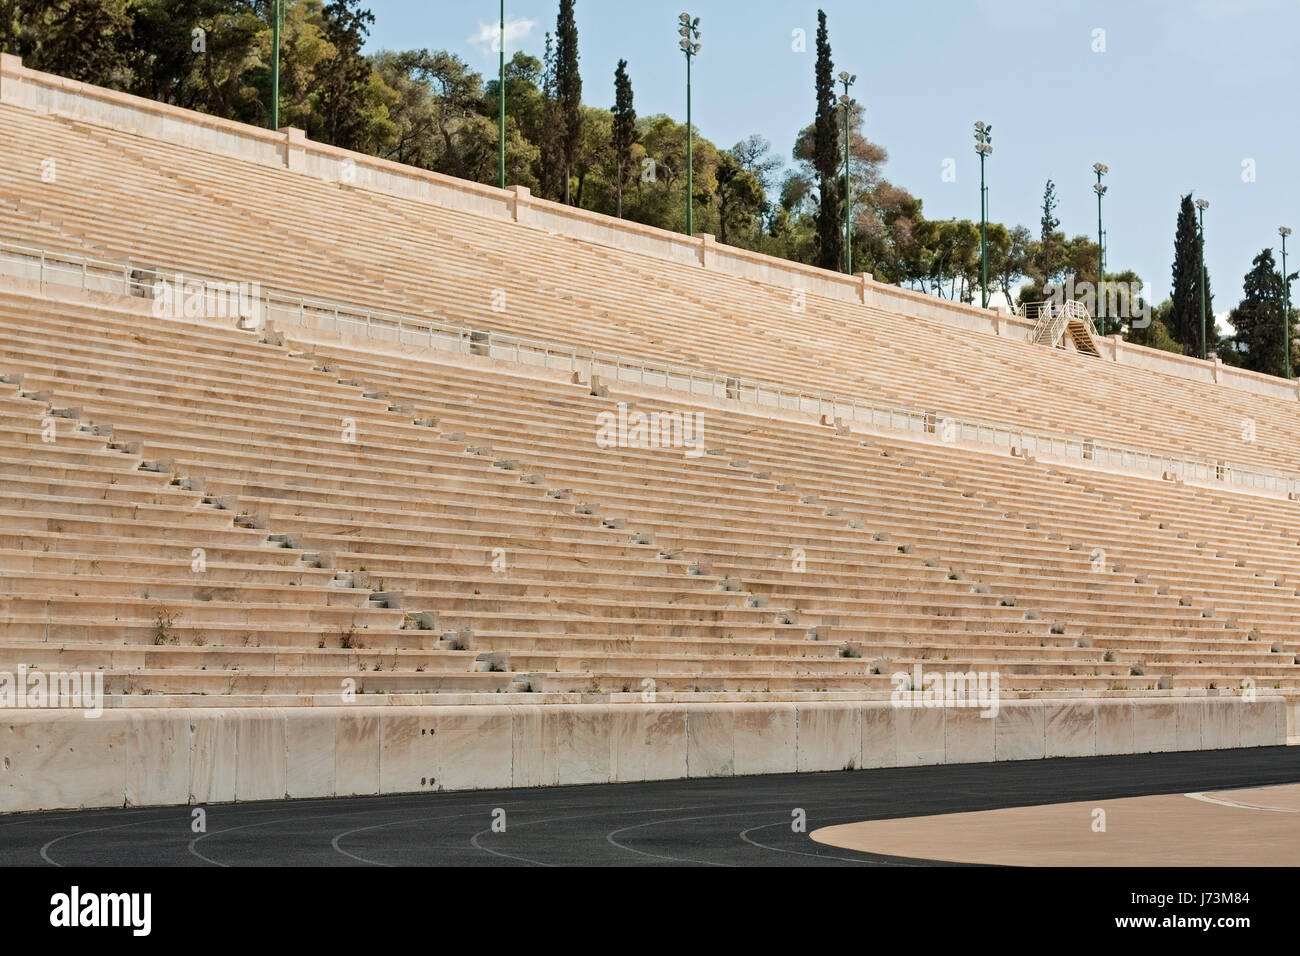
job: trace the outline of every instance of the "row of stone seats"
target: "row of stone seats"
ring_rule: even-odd
[[[53,401],[74,404],[83,427],[112,428],[112,443],[138,448],[138,461],[167,461],[172,480],[203,489],[226,531],[276,536],[411,598],[478,650],[520,654],[512,666],[554,675],[565,688],[586,681],[617,689],[651,674],[678,688],[888,690],[890,677],[872,655],[892,651],[891,665],[946,656],[953,668],[997,661],[1013,689],[1134,686],[1144,682],[1085,648],[1058,655],[1045,622],[1024,621],[1023,612],[921,563],[915,556],[817,509],[773,494],[770,481],[749,476],[755,491],[736,488],[734,462],[712,454],[693,464],[675,452],[618,448],[612,465],[592,439],[596,413],[610,404],[574,387],[481,373],[476,388],[450,367],[416,370],[414,376],[440,385],[445,401],[403,410],[393,382],[355,383],[322,355],[295,358],[232,331],[200,329],[137,312],[50,305],[16,295],[3,301],[7,337],[0,356],[24,392],[48,387]],[[805,545],[811,568],[839,567],[843,585],[826,593],[776,593],[742,592],[717,573],[688,574],[713,560],[732,560],[738,568],[770,566]],[[338,681],[338,673],[290,674],[275,684],[247,658],[226,658],[239,680],[201,679],[196,694],[221,685],[233,693],[317,691]],[[502,441],[513,428],[518,453],[543,453],[546,483],[521,482],[537,470],[493,467],[503,459],[468,441]],[[578,478],[609,472],[604,484],[580,489],[587,498],[624,489],[614,522],[573,508]],[[177,653],[172,674],[141,667],[131,684],[174,693],[187,670]],[[472,439],[420,424],[431,410],[484,430]],[[401,691],[410,660],[399,656],[379,680]],[[603,581],[572,576],[582,564],[614,577]],[[505,552],[508,574],[490,570],[493,546]],[[634,543],[629,523],[651,528],[652,542]],[[266,526],[258,529],[230,527],[230,512]],[[572,491],[563,499],[544,494],[556,478]],[[461,564],[453,565],[446,539],[460,537]],[[344,418],[356,424],[356,442],[339,439]],[[744,423],[718,437],[740,441],[753,424]],[[906,631],[921,641],[911,654],[896,636]],[[421,631],[395,634],[394,648],[408,635],[418,648]],[[300,593],[292,582],[276,593],[287,601]],[[115,578],[96,583],[108,593],[125,585]],[[748,654],[730,650],[749,633]],[[217,622],[224,610],[215,604],[206,616]],[[1001,630],[1022,640],[999,644]],[[168,484],[171,494],[199,494]],[[640,641],[661,637],[654,651]]]
[[[995,575],[1001,587],[1017,596],[1017,605],[1030,607],[1069,626],[1072,633],[1097,637],[1100,647],[1108,647],[1105,639],[1118,634],[1133,634],[1139,648],[1163,646],[1192,653],[1219,655],[1229,664],[1243,655],[1244,673],[1284,677],[1294,672],[1291,659],[1282,665],[1273,648],[1249,644],[1246,633],[1189,602],[1158,582],[1123,574],[1109,565],[1101,575],[1093,569],[1090,555],[1070,542],[1038,544],[1038,553],[1012,553],[1011,546],[1029,547],[1035,538],[1049,542],[1061,536],[1047,532],[1025,535],[1025,522],[1003,514],[997,517],[1007,527],[999,527],[981,500],[962,506],[971,494],[948,491],[938,499],[928,500],[922,492],[930,475],[917,474],[910,459],[902,464],[913,470],[891,489],[869,460],[853,461],[852,450],[841,443],[829,451],[825,461],[810,460],[816,439],[827,430],[790,429],[789,444],[763,458],[764,433],[774,430],[772,423],[745,420],[742,414],[728,414],[709,430],[709,445],[725,444],[726,457],[744,453],[746,469],[770,465],[785,477],[798,473],[800,488],[823,488],[823,503],[856,484],[870,488],[855,504],[864,509],[874,506],[869,526],[880,529],[890,519],[896,534],[907,535],[909,553],[921,542],[934,548],[944,561],[929,566],[941,570],[947,562],[978,570],[977,581]],[[379,382],[406,401],[447,413],[427,383],[456,374],[440,368],[437,373],[395,369],[381,357],[316,348],[349,373]],[[807,597],[798,586],[814,576],[788,571],[788,555],[783,555],[785,581],[776,582],[785,603]],[[582,471],[563,474],[563,481],[580,483],[600,494],[599,464],[582,462]],[[764,586],[752,568],[732,564],[722,568],[740,578],[744,589],[753,594]],[[1092,538],[1119,551],[1128,532],[1118,525]],[[818,576],[853,569],[834,559],[817,567]],[[973,473],[986,467],[982,456],[947,455],[965,460]],[[1051,487],[1051,477],[1037,468],[1029,479],[1044,483],[1044,495]],[[673,532],[674,513],[655,533],[666,541]],[[1196,590],[1200,583],[1175,576],[1176,585]],[[1241,582],[1239,572],[1229,576],[1251,596],[1252,582]],[[1050,553],[1057,564],[1046,568],[1043,551]],[[761,480],[774,483],[776,471],[761,474]],[[735,445],[723,440],[728,429],[734,430]],[[490,416],[490,421],[511,421],[505,413]],[[839,470],[843,476],[839,485],[827,477]],[[528,455],[530,448],[511,448],[508,453]],[[943,575],[938,572],[926,584],[932,589]],[[1025,473],[1027,466],[1018,461],[1007,465]],[[933,531],[929,539],[917,535],[928,527]],[[519,388],[511,390],[511,401],[518,403]],[[801,452],[796,456],[789,451],[796,441]],[[1138,660],[1165,662],[1159,655]],[[637,522],[654,521],[653,516],[641,515]],[[1022,474],[1018,494],[1027,491]],[[752,477],[742,472],[732,481]],[[901,500],[909,502],[900,508],[894,502]],[[1187,641],[1184,648],[1170,641]],[[895,635],[900,622],[892,622]],[[968,542],[961,541],[964,527]],[[1065,500],[1058,507],[1072,507]]]
[[[789,290],[781,289],[398,197],[380,195],[86,124],[4,107],[0,119],[14,162],[12,176],[0,183],[35,213],[13,215],[14,232],[61,223],[68,238],[100,251],[240,278],[255,261],[269,283],[567,343],[746,374],[793,387],[810,387],[1028,427],[1272,466],[1297,464],[1294,405],[953,329],[939,321],[893,315],[811,295],[805,312],[792,311]],[[136,225],[121,213],[148,203],[165,229]],[[40,159],[54,155],[64,171],[53,184],[39,182]],[[1242,420],[1256,421],[1256,441],[1242,440]],[[503,312],[491,308],[497,291],[507,294]],[[1135,408],[1161,408],[1162,415],[1138,414]],[[626,301],[637,301],[637,315],[627,314]]]
[[[1296,646],[1287,625],[1294,599],[1290,503],[1159,485],[1135,478],[1009,459],[706,405],[706,454],[596,446],[596,417],[627,397],[638,411],[692,411],[668,396],[592,394],[584,384],[519,374],[477,360],[423,362],[301,339],[296,357],[233,332],[155,320],[146,309],[92,309],[16,296],[6,300],[1,368],[14,388],[0,421],[14,480],[0,499],[7,574],[2,635],[36,660],[99,659],[121,693],[320,696],[356,673],[384,693],[503,689],[502,666],[530,675],[529,687],[633,691],[647,675],[668,690],[888,692],[891,672],[924,661],[945,669],[998,668],[1011,692],[1039,693],[1235,687],[1246,678],[1290,692]],[[334,296],[570,343],[996,419],[1286,465],[1294,456],[1294,411],[1286,405],[809,296],[807,312],[792,312],[788,291],[415,202],[346,188],[106,129],[0,106],[9,171],[0,177],[0,211],[11,235]],[[1156,422],[1126,411],[1135,396],[1174,413]],[[194,546],[221,556],[198,581],[188,565]],[[1260,441],[1239,442],[1239,416],[1258,420]],[[55,415],[57,443],[36,442],[45,415]],[[59,160],[53,182],[38,181],[41,159]],[[161,608],[182,614],[175,627],[149,620]],[[508,293],[504,312],[489,308],[496,290]],[[158,630],[190,643],[157,644]]]

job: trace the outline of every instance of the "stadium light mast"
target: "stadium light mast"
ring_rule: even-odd
[[[1281,237],[1281,251],[1284,286],[1283,331],[1283,342],[1285,377],[1289,379],[1291,375],[1291,364],[1290,357],[1291,335],[1289,311],[1289,289],[1290,283],[1286,266],[1286,240],[1292,231],[1290,227],[1283,226],[1278,229]]]
[[[1104,235],[1102,223],[1102,198],[1108,189],[1102,182],[1102,177],[1109,172],[1108,167],[1102,163],[1096,163],[1093,168],[1097,178],[1097,183],[1093,187],[1098,199],[1098,253],[1097,300],[1099,304],[1105,301],[1102,296],[1101,285],[1104,275]],[[1103,337],[1106,333],[1105,315],[1100,315],[1101,325],[1100,332]],[[1104,308],[1098,311],[1104,312]]]
[[[693,133],[691,121],[691,61],[701,50],[699,23],[699,17],[692,18],[689,13],[684,12],[679,15],[679,46],[686,56],[687,89],[687,160],[686,231],[688,235],[693,236]]]
[[[1198,212],[1198,233],[1200,252],[1200,339],[1201,350],[1200,358],[1204,361],[1207,357],[1206,332],[1206,305],[1205,292],[1206,278],[1203,221],[1204,210],[1209,207],[1209,201],[1199,197],[1195,202]]]
[[[498,183],[500,189],[504,189],[506,185],[505,170],[505,139],[506,135],[505,116],[505,59],[504,55],[505,37],[505,25],[504,18],[505,0],[501,0],[500,7],[499,34],[499,141]]]
[[[985,161],[992,152],[991,139],[991,126],[978,120],[975,124],[976,151],[980,158],[981,182],[980,186],[981,206],[981,303],[983,308],[988,308],[987,257],[987,188],[985,178]]]
[[[856,75],[851,75],[846,71],[841,71],[838,77],[844,88],[844,94],[839,98],[845,113],[845,171],[844,175],[845,191],[845,252],[846,274],[852,275],[852,238],[851,221],[852,200],[850,170],[850,121],[852,101],[848,94],[849,89],[856,81]]]
[[[270,127],[273,131],[279,129],[279,97],[280,61],[280,39],[282,15],[282,0],[274,0],[272,15],[272,51]]]

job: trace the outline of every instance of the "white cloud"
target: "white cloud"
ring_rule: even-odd
[[[537,26],[537,20],[522,18],[507,18],[504,25],[505,47],[507,52],[520,49],[523,44],[531,38]],[[478,31],[468,38],[468,42],[483,54],[496,56],[500,50],[501,26],[499,22],[480,23]]]

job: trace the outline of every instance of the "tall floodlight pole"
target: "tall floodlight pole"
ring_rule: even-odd
[[[1102,177],[1108,173],[1108,166],[1101,163],[1096,163],[1093,168],[1097,178],[1097,183],[1093,187],[1098,199],[1098,264],[1096,300],[1099,306],[1106,301],[1101,286],[1104,279],[1104,236],[1102,222],[1102,199],[1108,188],[1102,184]],[[1103,337],[1106,333],[1105,314],[1100,314],[1100,332]],[[1104,309],[1099,308],[1099,312],[1104,313]]]
[[[1198,212],[1198,234],[1200,250],[1200,339],[1201,351],[1200,358],[1204,361],[1207,357],[1206,332],[1206,300],[1205,295],[1206,277],[1203,220],[1203,212],[1210,205],[1207,200],[1200,198],[1195,201]]]
[[[692,19],[689,13],[684,12],[679,15],[679,46],[685,54],[687,71],[687,158],[686,233],[693,236],[693,134],[691,118],[691,60],[701,49],[699,24],[701,20],[697,17]]]
[[[844,156],[845,170],[844,175],[845,253],[846,273],[851,275],[853,271],[852,264],[852,200],[850,170],[850,122],[852,101],[847,92],[856,80],[856,75],[851,75],[846,71],[841,71],[838,78],[844,87],[844,93],[839,100],[845,111],[844,148]]]
[[[981,181],[980,186],[981,208],[981,303],[983,308],[988,308],[987,255],[987,190],[985,178],[985,161],[992,152],[991,139],[991,126],[977,120],[975,124],[976,153],[980,156]]]
[[[272,60],[270,126],[272,130],[279,130],[279,97],[280,61],[280,38],[282,15],[282,0],[274,0],[273,7],[272,42]]]
[[[506,185],[505,172],[505,141],[506,137],[505,116],[505,59],[504,55],[505,33],[504,14],[505,0],[501,0],[500,7],[499,36],[499,139],[498,186],[503,189]]]
[[[1282,268],[1284,283],[1283,342],[1285,377],[1289,379],[1291,375],[1291,365],[1290,358],[1291,336],[1289,309],[1289,276],[1286,265],[1286,240],[1292,231],[1289,227],[1283,226],[1278,229],[1281,239]]]

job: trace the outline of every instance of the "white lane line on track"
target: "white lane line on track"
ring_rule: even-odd
[[[47,863],[54,866],[63,866],[50,858],[47,853],[50,847],[63,841],[92,833],[119,829],[168,820],[168,816],[148,818],[111,826],[88,828],[61,835],[45,843],[40,849],[40,856]],[[336,803],[338,798],[292,800],[292,806],[299,809],[316,805],[326,807]],[[18,820],[3,822],[0,827],[25,825],[32,826],[46,822],[42,815],[30,815]],[[106,808],[101,810],[89,811],[81,811],[85,814],[105,816],[127,812],[120,808]],[[265,810],[245,811],[249,813],[282,813],[287,808],[277,807]],[[188,809],[188,805],[180,804],[171,809]],[[133,808],[138,811],[144,808]]]
[[[387,822],[369,826],[357,828],[339,833],[331,839],[331,847],[337,852],[359,862],[376,866],[393,867],[394,864],[367,859],[359,856],[341,848],[339,842],[344,838],[359,833],[394,825],[397,822]],[[469,813],[446,816],[415,818],[398,822],[426,822],[446,820],[471,815]]]
[[[494,807],[494,804],[483,804],[480,809],[444,816],[406,818],[402,820],[385,822],[342,832],[332,838],[331,845],[336,851],[343,855],[362,862],[377,866],[392,867],[396,865],[364,858],[343,849],[339,844],[342,839],[353,834],[378,829],[410,823],[452,819],[481,814],[483,811],[482,807]],[[510,812],[519,812],[517,809]]]
[[[204,834],[189,842],[187,849],[193,854],[203,860],[217,866],[228,867],[229,865],[211,859],[199,853],[194,847],[197,842],[210,836],[217,836],[227,833],[259,827],[272,825],[280,822],[280,816],[286,813],[290,808],[286,807],[273,807],[263,810],[247,811],[252,814],[276,814],[277,818],[257,823],[252,823]],[[359,813],[374,813],[374,807],[362,807],[344,811],[339,814],[318,815],[314,818],[328,819],[336,815],[341,816],[353,815]],[[293,821],[315,819],[311,816],[297,818],[289,817]],[[397,812],[405,808],[392,808],[382,812]]]
[[[789,821],[784,820],[774,823],[759,825],[741,831],[739,835],[742,840],[760,849],[811,857],[818,859],[832,859],[860,864],[861,865],[914,867],[918,864],[888,861],[847,858],[831,854],[813,853],[762,844],[750,838],[748,834],[754,831],[773,827],[789,825]],[[810,833],[807,838],[811,841]],[[831,844],[818,844],[827,846]]]
[[[41,857],[48,863],[55,866],[63,866],[47,856],[47,850],[55,844],[70,839],[92,833],[108,831],[126,828],[154,822],[162,822],[171,818],[167,817],[153,817],[146,819],[105,827],[91,828],[73,832],[55,838],[43,845],[40,851]],[[263,810],[250,810],[245,812],[252,814],[261,814],[270,813],[279,814],[285,812],[285,808],[276,807]],[[189,808],[185,805],[178,805],[175,809],[181,810]],[[194,844],[197,840],[190,841],[189,848]],[[249,826],[258,826],[266,824],[250,824]],[[201,839],[210,834],[205,834],[197,839]],[[229,828],[232,829],[243,829],[247,827]],[[219,833],[228,831],[216,831]]]
[[[1182,794],[1186,797],[1208,803],[1232,808],[1265,811],[1271,812],[1298,813],[1300,809],[1262,806],[1247,804],[1221,798],[1210,797],[1204,792],[1193,792]]]
[[[489,828],[472,835],[470,843],[478,849],[502,857],[549,867],[558,865],[502,852],[482,845],[478,841],[479,837],[490,832]],[[588,819],[609,814],[608,810],[602,810],[596,813],[585,814],[573,817],[555,817],[542,820],[528,821],[520,826]],[[614,811],[609,815],[623,815],[631,813],[652,813],[699,809],[699,806],[691,807],[639,809]]]
[[[259,823],[247,824],[202,834],[187,843],[187,851],[207,863],[218,867],[229,868],[230,864],[223,863],[206,856],[196,849],[197,843],[211,836],[217,836],[238,831],[269,825],[279,820],[270,820]]]
[[[606,841],[617,848],[651,858],[663,859],[673,862],[685,862],[698,863],[710,866],[731,866],[731,864],[651,853],[620,843],[615,839],[616,835],[632,830],[669,823],[679,823],[705,819],[713,819],[715,815],[708,814],[700,816],[683,818],[672,818],[649,821],[617,829],[606,834]],[[691,808],[671,808],[671,811]]]
[[[775,823],[756,825],[740,832],[741,839],[759,849],[811,857],[818,859],[832,859],[868,865],[904,866],[912,867],[918,864],[851,858],[847,858],[829,853],[812,853],[766,845],[749,838],[748,834],[755,830],[778,826],[788,825],[788,821],[783,819]],[[613,835],[624,831],[646,826],[703,819],[720,820],[729,817],[751,815],[766,812],[756,808],[749,808],[745,810],[687,818],[678,818],[647,822],[607,833],[606,840],[619,848],[647,856],[673,860],[678,858],[645,852],[612,840]],[[819,813],[859,806],[859,801],[840,803],[817,809]],[[684,861],[702,863],[707,865],[730,866],[734,864],[680,858]],[[778,805],[789,801],[772,800]]]
[[[64,865],[53,860],[48,854],[49,849],[59,842],[93,833],[123,829],[148,823],[165,821],[168,817],[154,817],[147,820],[134,821],[127,823],[111,826],[86,829],[62,835],[47,842],[40,849],[40,856],[47,864],[61,868]]]
[[[480,836],[492,832],[490,827],[472,834],[470,844],[476,849],[502,858],[515,860],[539,866],[553,867],[557,865],[503,852],[481,845],[478,841]],[[556,818],[566,820],[571,818]]]

